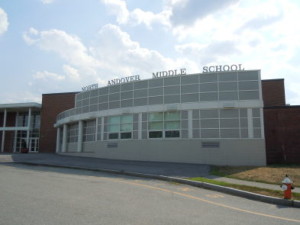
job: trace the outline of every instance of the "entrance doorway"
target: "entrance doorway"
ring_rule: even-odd
[[[27,145],[27,138],[22,138],[17,140],[16,151],[17,152],[21,152],[21,149],[24,148],[28,148],[29,152],[38,152],[39,150],[39,138],[37,137],[31,137],[33,138],[29,138],[29,142]]]
[[[29,141],[29,151],[32,152],[38,152],[39,148],[39,138],[30,138]]]

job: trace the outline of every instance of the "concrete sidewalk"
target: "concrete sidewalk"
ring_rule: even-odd
[[[96,158],[80,157],[52,154],[0,154],[0,163],[28,163],[38,165],[42,165],[66,167],[86,169],[99,170],[119,171],[124,172],[163,176],[179,178],[198,177],[203,177],[215,180],[227,182],[228,183],[244,185],[281,191],[280,184],[276,185],[234,179],[222,177],[218,177],[210,175],[210,166],[208,165],[177,163],[150,162],[104,159]],[[295,188],[292,192],[300,193],[300,188]]]
[[[206,165],[194,164],[172,163],[152,162],[136,161],[122,160],[116,160],[96,158],[81,157],[61,155],[55,154],[41,154],[35,153],[33,154],[8,154],[4,155],[0,154],[0,163],[30,163],[40,165],[47,165],[84,168],[94,170],[105,170],[122,171],[138,173],[144,174],[159,175],[177,177],[183,178],[188,177],[207,176],[210,170],[210,166]]]
[[[281,189],[280,184],[276,185],[272,184],[268,184],[264,183],[249,181],[241,180],[229,178],[224,177],[208,176],[207,178],[220,181],[227,182],[227,183],[243,185],[254,187],[263,188],[273,190],[281,191]],[[299,187],[295,187],[297,188],[293,189],[293,192],[298,193],[300,193],[300,189]]]

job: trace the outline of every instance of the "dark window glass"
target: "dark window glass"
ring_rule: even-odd
[[[109,133],[109,139],[118,139],[119,134],[117,133]]]
[[[166,139],[167,138],[178,137],[180,136],[180,132],[178,131],[166,131],[165,134]]]
[[[150,131],[149,134],[149,138],[162,138],[162,131]]]
[[[125,133],[121,133],[121,139],[131,139],[132,137],[132,133],[131,132],[127,132]]]

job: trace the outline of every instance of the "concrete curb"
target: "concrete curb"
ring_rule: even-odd
[[[23,162],[14,162],[14,163],[27,165],[34,166],[43,166],[50,167],[63,168],[83,170],[99,172],[103,172],[107,173],[124,175],[161,180],[170,182],[174,182],[178,183],[202,188],[216,191],[228,194],[262,202],[279,205],[293,207],[300,208],[300,201],[294,200],[289,200],[273,197],[258,194],[250,192],[240,190],[228,187],[197,181],[193,181],[185,179],[159,175],[146,174],[142,173],[130,172],[122,170],[101,169],[97,168],[88,168],[76,166],[60,165],[43,163]]]

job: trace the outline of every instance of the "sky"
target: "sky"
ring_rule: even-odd
[[[140,74],[141,79],[148,79],[152,77],[152,73],[160,71],[186,68],[187,74],[201,73],[203,66],[241,64],[247,70],[260,69],[262,79],[276,79],[281,78],[285,79],[286,104],[300,105],[300,1],[296,0],[172,0],[24,0],[0,0],[0,103],[42,102],[42,94],[50,93],[82,91],[82,87],[97,83],[101,86],[106,86],[109,80]]]

